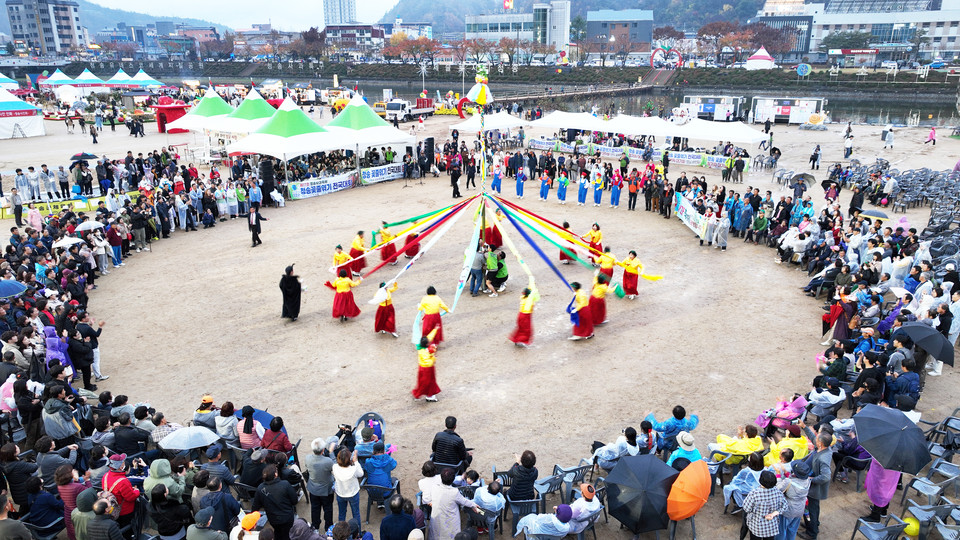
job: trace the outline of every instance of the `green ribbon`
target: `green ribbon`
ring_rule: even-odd
[[[566,247],[561,245],[545,234],[538,225],[532,224],[515,212],[504,205],[501,210],[534,232],[548,242],[556,247],[569,256],[574,260],[589,269],[593,269],[593,264],[585,261],[578,257],[576,253]]]

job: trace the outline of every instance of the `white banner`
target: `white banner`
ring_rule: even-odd
[[[403,163],[392,163],[386,165],[375,167],[362,169],[360,183],[366,185],[377,183],[383,181],[403,178]]]
[[[288,192],[288,197],[292,200],[302,199],[319,196],[351,188],[354,184],[355,172],[349,172],[334,176],[319,178],[312,178],[307,180],[295,182],[291,182],[287,184]]]
[[[706,217],[698,213],[691,203],[679,193],[675,193],[675,198],[673,211],[678,218],[701,238],[706,239],[707,221]]]

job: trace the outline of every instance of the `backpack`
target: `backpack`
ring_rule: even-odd
[[[109,503],[108,511],[105,513],[115,520],[120,517],[121,506],[116,496],[112,492],[120,481],[126,477],[121,476],[109,488],[98,493],[98,498],[107,500]]]

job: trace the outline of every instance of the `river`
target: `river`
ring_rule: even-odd
[[[929,104],[894,100],[862,99],[829,99],[826,108],[833,123],[845,123],[882,125],[886,124],[920,126],[954,126],[960,124],[960,116],[953,104]],[[612,109],[627,114],[638,115],[649,109],[658,110],[662,108],[668,111],[682,102],[683,92],[660,94],[646,93],[638,95],[576,101],[556,105],[572,111],[578,110],[582,106],[586,111],[595,105],[602,110]],[[392,88],[394,95],[411,99],[417,97],[421,84],[417,81],[398,83],[390,87],[381,84],[359,83],[359,89],[372,101],[381,99],[384,88]],[[439,83],[439,90],[443,96],[449,91],[460,93],[462,85],[455,83]],[[529,89],[529,85],[495,84],[492,89],[495,97],[498,87],[508,91]],[[426,85],[432,97],[437,97],[438,85],[428,80]],[[749,104],[753,94],[745,92],[732,94],[746,97]],[[463,86],[469,91],[472,81],[466,80]],[[697,90],[687,90],[688,95],[698,94]],[[790,97],[786,91],[783,97]]]

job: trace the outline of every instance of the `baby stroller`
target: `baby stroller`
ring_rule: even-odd
[[[765,430],[765,437],[771,437],[778,428],[788,432],[793,436],[796,437],[801,435],[801,429],[796,423],[804,419],[806,412],[807,400],[801,394],[795,394],[792,401],[778,401],[776,406],[763,412],[757,417],[755,422],[757,426]]]

